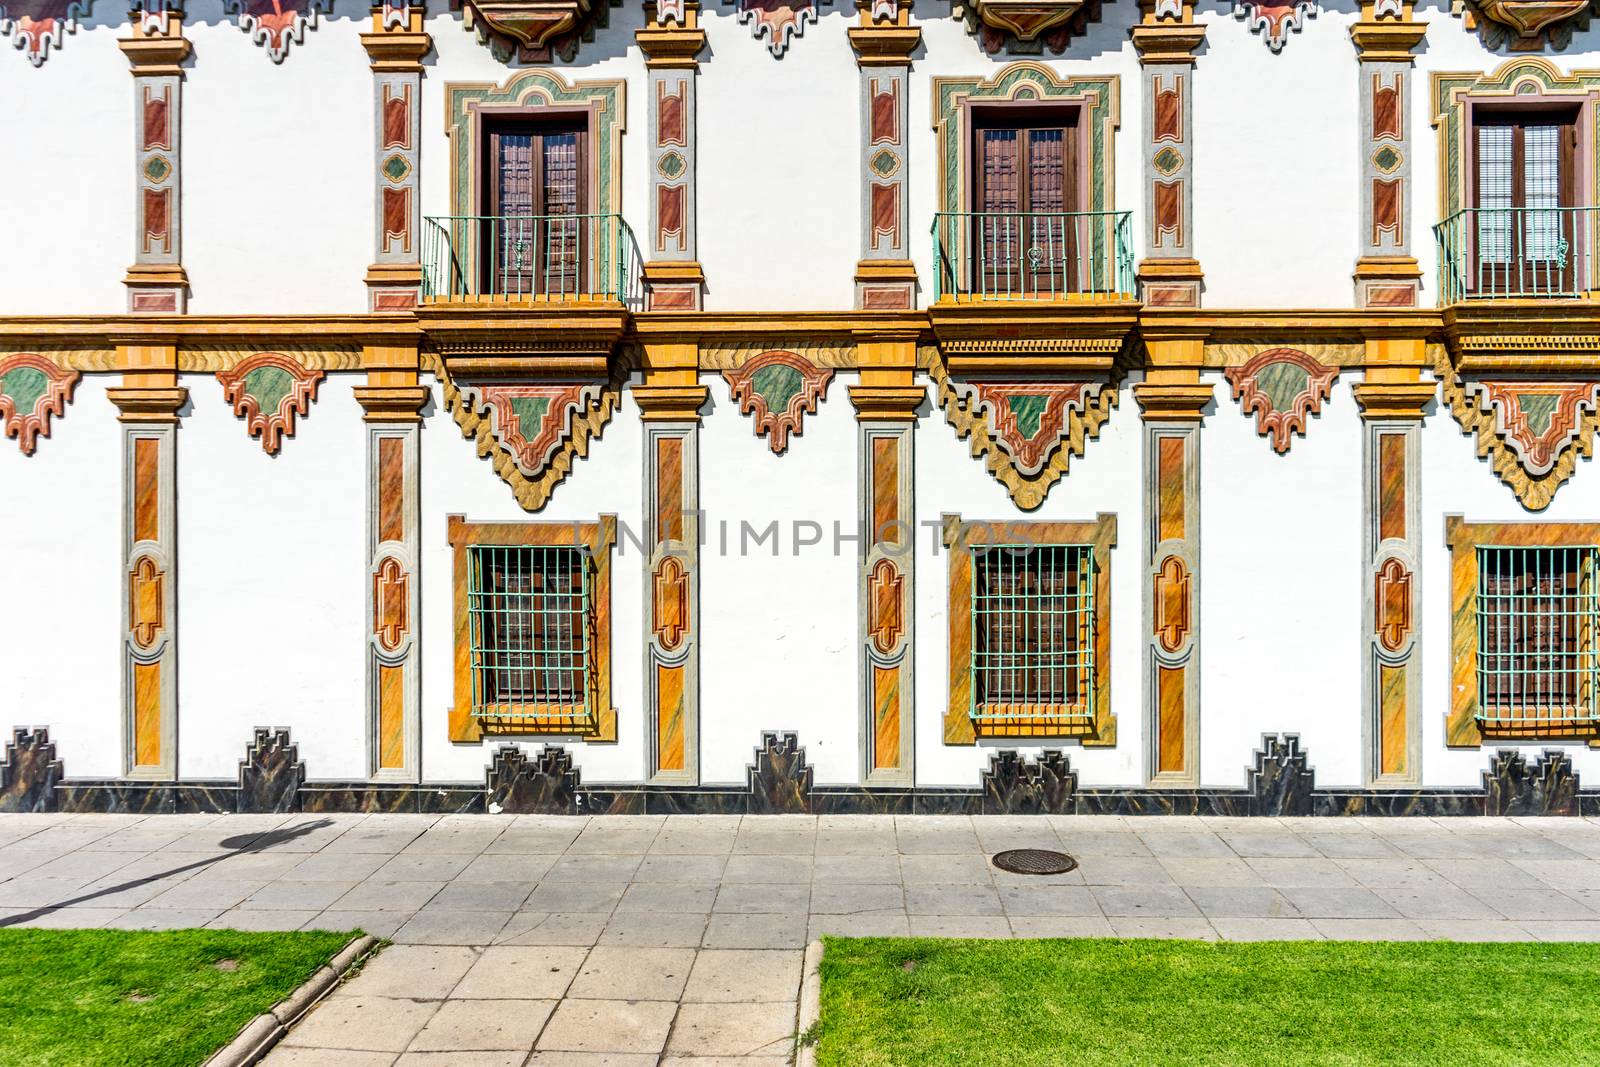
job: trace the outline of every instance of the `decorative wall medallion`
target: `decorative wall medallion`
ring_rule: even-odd
[[[129,570],[129,629],[134,642],[141,649],[152,649],[164,628],[165,576],[158,563],[150,555],[141,555]]]
[[[61,48],[65,33],[76,33],[78,19],[88,16],[94,0],[6,0],[0,3],[0,40],[10,40],[14,47],[23,52],[35,68],[42,65],[52,47]]]
[[[223,384],[225,397],[238,416],[245,419],[249,436],[260,438],[267,455],[277,454],[283,436],[293,436],[296,416],[305,417],[325,374],[321,369],[309,369],[287,355],[268,351],[249,357],[230,370],[217,372],[217,379]]]
[[[37,354],[23,353],[0,359],[0,418],[6,437],[18,440],[23,454],[33,455],[39,436],[49,437],[51,416],[61,417],[81,376],[78,372],[59,369],[52,362]]]
[[[315,28],[318,12],[331,15],[333,8],[332,0],[223,0],[224,11],[235,16],[240,28],[248,34],[255,43],[265,46],[272,62],[281,63],[287,54],[290,44],[302,44],[307,26]]]
[[[952,9],[953,16],[964,19],[986,53],[994,54],[1006,49],[1015,54],[1040,54],[1045,48],[1054,54],[1062,53],[1074,37],[1083,34],[1089,25],[1100,20],[1101,0],[957,0]]]
[[[594,40],[595,29],[608,26],[609,8],[621,0],[453,0],[452,5],[463,12],[463,26],[475,31],[479,38],[501,62],[547,62],[557,57],[569,62],[576,56],[580,43]]]
[[[677,555],[665,555],[655,573],[653,590],[654,635],[664,651],[672,652],[679,646],[690,626],[689,609],[689,576],[682,560]]]
[[[831,4],[831,0],[723,0],[724,4],[736,5],[738,22],[751,26],[752,36],[758,40],[765,36],[770,51],[774,57],[781,58],[793,37],[803,36],[804,25],[817,20],[819,4]]]
[[[967,381],[951,378],[937,357],[929,366],[929,374],[937,384],[939,402],[958,437],[969,440],[972,456],[986,458],[986,468],[1006,487],[1013,501],[1026,511],[1038,507],[1052,486],[1066,473],[1072,455],[1082,455],[1087,441],[1096,436],[1117,400],[1117,391],[1109,381],[1048,379]]]
[[[814,414],[834,373],[832,369],[817,366],[795,352],[774,350],[761,353],[733,369],[723,371],[742,413],[754,417],[756,435],[768,437],[773,454],[781,454],[787,449],[789,434],[801,434],[804,414]]]
[[[1507,49],[1514,52],[1540,51],[1548,45],[1557,51],[1566,48],[1575,29],[1586,29],[1593,14],[1600,9],[1593,0],[1453,0],[1452,11],[1462,18],[1468,29],[1477,29],[1486,47],[1492,50]]]
[[[876,650],[886,656],[894,650],[904,630],[902,614],[903,579],[894,563],[888,559],[880,559],[869,574],[867,591],[868,605],[867,629]]]
[[[1302,351],[1289,348],[1274,348],[1263,352],[1242,365],[1227,368],[1224,373],[1233,388],[1233,395],[1245,413],[1255,412],[1258,433],[1271,436],[1273,449],[1279,453],[1288,452],[1293,434],[1305,435],[1307,416],[1319,412],[1322,402],[1328,398],[1339,369],[1320,363]]]
[[[1374,603],[1376,615],[1375,625],[1380,645],[1389,653],[1399,652],[1404,646],[1412,628],[1412,579],[1409,570],[1401,560],[1391,557],[1376,570]]]
[[[1190,576],[1183,560],[1176,556],[1168,555],[1156,570],[1153,580],[1154,631],[1161,648],[1169,653],[1177,653],[1183,646],[1190,631]]]
[[[402,562],[393,556],[387,556],[380,563],[374,576],[373,597],[373,631],[380,647],[388,653],[398,650],[409,630],[409,577]]]
[[[1316,16],[1316,0],[1293,0],[1287,3],[1275,2],[1256,2],[1252,0],[1235,0],[1233,9],[1235,17],[1246,22],[1251,32],[1262,34],[1267,45],[1275,53],[1282,51],[1290,31],[1299,32],[1303,27],[1303,19]]]

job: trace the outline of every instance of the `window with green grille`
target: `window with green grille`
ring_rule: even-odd
[[[992,545],[973,549],[971,690],[973,719],[979,723],[1027,725],[1064,722],[1092,724],[1094,716],[1096,621],[1093,545]]]
[[[1600,549],[1595,546],[1535,547],[1477,547],[1477,674],[1479,719],[1484,725],[1508,728],[1590,725],[1598,720],[1597,699],[1600,695],[1600,659],[1597,655],[1597,626],[1600,622],[1600,589],[1595,578]]]
[[[593,720],[595,687],[594,626],[591,597],[592,562],[585,548],[570,546],[481,546],[468,548],[468,598],[473,714],[481,719],[496,721],[527,721],[531,724],[584,730]]]

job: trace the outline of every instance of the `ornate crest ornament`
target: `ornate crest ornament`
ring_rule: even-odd
[[[42,65],[52,47],[61,48],[66,33],[76,33],[78,20],[89,15],[94,0],[4,0],[0,5],[0,39],[10,40],[13,46],[24,53],[35,68]]]
[[[1258,2],[1254,0],[1235,0],[1233,10],[1235,17],[1246,22],[1251,32],[1260,34],[1271,51],[1276,53],[1282,50],[1287,41],[1289,32],[1301,32],[1304,19],[1316,17],[1316,0],[1292,0],[1288,2]]]
[[[453,0],[452,6],[462,11],[464,27],[472,30],[501,62],[548,62],[557,57],[569,62],[575,57],[581,43],[594,40],[595,29],[609,25],[609,7],[618,5],[621,0]]]
[[[781,454],[787,449],[789,434],[801,434],[804,415],[816,413],[818,403],[824,396],[834,371],[816,365],[794,352],[775,350],[761,353],[732,370],[724,370],[724,376],[742,413],[753,416],[756,435],[767,437],[774,454]]]
[[[1101,0],[957,0],[952,7],[952,15],[964,20],[986,53],[994,54],[1006,49],[1015,54],[1040,54],[1047,49],[1053,54],[1063,53],[1073,37],[1082,35],[1090,24],[1098,22],[1101,14]]]
[[[1477,30],[1489,50],[1507,49],[1514,52],[1542,51],[1546,46],[1558,50],[1568,47],[1575,29],[1587,29],[1592,16],[1600,7],[1595,0],[1453,0],[1452,11],[1462,18],[1467,28]]]
[[[1223,373],[1233,388],[1233,395],[1245,413],[1255,412],[1258,433],[1270,436],[1274,450],[1280,454],[1288,451],[1294,434],[1305,435],[1307,417],[1320,411],[1322,402],[1327,399],[1338,368],[1323,364],[1298,349],[1274,348],[1262,352],[1244,364],[1227,368]]]
[[[305,417],[315,399],[318,386],[325,376],[323,371],[308,369],[289,356],[279,353],[261,353],[243,360],[230,370],[216,372],[224,390],[225,397],[237,415],[245,419],[249,436],[260,438],[265,451],[271,456],[279,451],[283,436],[293,436],[296,416]]]
[[[1592,454],[1595,426],[1600,423],[1600,381],[1568,380],[1538,377],[1464,380],[1442,356],[1435,372],[1440,376],[1444,398],[1464,432],[1475,435],[1477,455],[1489,458],[1493,470],[1527,509],[1538,511],[1548,506],[1560,486],[1573,474],[1578,457]]]
[[[49,437],[51,416],[61,417],[81,374],[61,369],[40,354],[22,353],[0,359],[0,424],[7,438],[17,439],[24,455],[33,455],[39,436]]]
[[[497,474],[511,487],[519,504],[527,511],[541,510],[558,484],[568,476],[576,460],[587,455],[589,443],[613,417],[620,395],[621,381],[468,382],[455,380],[442,360],[431,356],[430,367],[441,380],[445,402],[465,437],[476,441],[478,455],[490,459]]]
[[[831,4],[831,0],[722,0],[736,7],[738,22],[751,27],[752,36],[758,40],[766,36],[768,49],[774,57],[781,58],[794,37],[802,36],[806,24],[815,22],[818,16],[818,7],[822,4]]]
[[[248,34],[255,43],[265,46],[271,62],[282,63],[291,44],[303,44],[306,27],[315,28],[318,13],[332,14],[332,0],[223,0],[224,10],[234,16],[240,28]]]
[[[937,385],[939,402],[958,437],[969,440],[972,456],[985,459],[986,467],[1006,488],[1013,501],[1025,511],[1038,507],[1056,481],[1066,474],[1072,455],[1082,455],[1088,440],[1095,437],[1118,399],[1114,381],[1037,377],[1002,380],[962,380],[951,377],[941,361],[935,360],[928,370]]]

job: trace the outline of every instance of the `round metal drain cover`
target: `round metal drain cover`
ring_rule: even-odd
[[[993,856],[994,866],[1011,873],[1031,875],[1051,875],[1064,873],[1077,868],[1077,861],[1069,855],[1058,851],[1038,849],[1017,849],[1000,852]]]

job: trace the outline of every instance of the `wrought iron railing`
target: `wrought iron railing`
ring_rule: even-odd
[[[623,218],[615,213],[548,216],[425,216],[422,245],[423,299],[439,301],[615,300],[633,307],[641,302],[640,258],[634,236]]]
[[[933,223],[934,299],[951,298],[1034,300],[1080,297],[1131,298],[1135,292],[1131,212],[1019,212],[1005,213],[937,212]]]
[[[1580,298],[1600,288],[1596,273],[1595,248],[1600,235],[1600,209],[1592,207],[1555,207],[1547,208],[1476,208],[1459,211],[1433,227],[1438,247],[1439,303],[1448,304],[1478,299],[1533,298]]]

